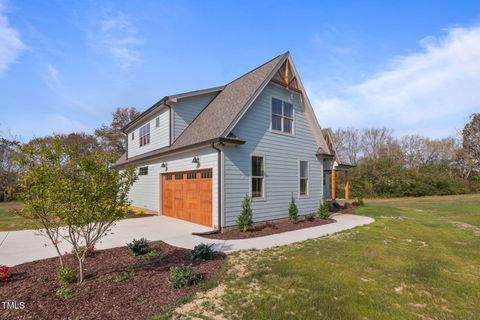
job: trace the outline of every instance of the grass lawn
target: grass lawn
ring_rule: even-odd
[[[372,224],[330,236],[269,250],[242,252],[230,255],[228,270],[221,285],[213,293],[202,296],[176,310],[173,314],[187,314],[210,318],[217,315],[237,319],[470,319],[478,319],[480,312],[480,195],[433,197],[369,201],[366,206],[357,210],[358,214],[373,217],[376,221]]]
[[[25,219],[15,214],[12,210],[19,209],[23,207],[23,203],[16,201],[11,201],[7,202],[0,202],[0,231],[7,231],[27,229],[34,229],[40,227],[36,222],[31,220]]]

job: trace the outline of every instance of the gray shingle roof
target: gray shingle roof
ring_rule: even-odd
[[[224,88],[183,132],[175,141],[172,147],[180,147],[190,145],[220,137],[226,136],[230,132],[225,132],[228,128],[237,118],[242,111],[255,97],[264,84],[287,57],[288,52],[278,56],[257,68],[229,83]]]

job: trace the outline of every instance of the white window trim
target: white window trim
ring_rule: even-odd
[[[144,147],[150,144],[151,137],[151,133],[150,122],[147,122],[140,126],[138,130],[139,130],[139,148]],[[148,134],[143,136],[141,134],[141,130],[143,127],[147,127],[147,126],[149,127]],[[142,144],[142,138],[146,136],[148,135],[148,142]]]
[[[310,196],[310,161],[308,160],[298,160],[298,197],[301,198],[309,198]],[[301,162],[307,162],[307,188],[306,193],[305,195],[301,195]]]
[[[296,103],[285,100],[284,97],[280,97],[276,95],[271,95],[270,100],[270,116],[269,114],[270,121],[269,130],[272,134],[273,133],[286,136],[295,137],[296,112],[295,111],[295,104]],[[282,113],[283,111],[283,103],[286,102],[292,104],[293,108],[292,113],[292,131],[291,133],[283,132],[283,114],[282,117],[282,121],[281,123],[282,129],[281,131],[272,129],[273,105],[273,98],[282,101]]]
[[[149,175],[149,167],[147,164],[146,166],[142,166],[138,167],[138,175],[141,176],[145,176]],[[147,172],[146,174],[142,174],[140,173],[142,168],[146,168]]]
[[[267,201],[266,182],[266,175],[267,177],[266,170],[266,158],[265,154],[259,153],[251,153],[249,159],[249,195],[252,201],[252,202]],[[252,177],[253,179],[252,172],[252,157],[262,157],[263,159],[263,163],[264,167],[262,188],[263,192],[263,196],[261,197],[255,197],[255,199],[252,195]]]

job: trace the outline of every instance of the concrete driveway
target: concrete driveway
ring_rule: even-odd
[[[214,244],[214,250],[227,252],[250,249],[264,249],[320,237],[375,222],[373,218],[349,214],[339,214],[331,217],[338,222],[329,224],[256,238],[239,240],[216,240],[192,235],[192,232],[206,232],[212,229],[180,220],[162,216],[125,220],[119,221],[110,234],[103,238],[102,242],[97,244],[96,248],[104,249],[123,246],[134,238],[144,237],[151,241],[161,240],[171,245],[184,248],[191,249],[196,245],[202,243]],[[24,231],[0,232],[0,242],[5,239],[4,243],[0,248],[0,264],[12,266],[22,263],[56,256],[56,251],[47,238],[39,235],[37,231],[28,230]],[[68,243],[62,242],[60,248],[62,253],[66,251],[70,252],[71,248]]]
[[[151,241],[162,240],[168,243],[170,238],[185,237],[192,237],[192,232],[203,232],[210,231],[210,228],[180,220],[163,216],[155,216],[142,218],[121,220],[112,228],[112,233],[104,237],[101,242],[96,245],[96,249],[103,249],[124,246],[134,238],[139,238],[144,237]],[[22,231],[0,232],[0,243],[4,240],[3,244],[0,247],[0,265],[12,266],[26,262],[57,256],[55,249],[49,239],[41,235],[36,230],[26,230]],[[71,252],[71,246],[64,241],[60,245],[61,252]]]

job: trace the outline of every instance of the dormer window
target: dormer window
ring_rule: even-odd
[[[150,123],[147,123],[147,124],[141,127],[139,131],[140,133],[139,132],[140,147],[141,147],[150,143]]]
[[[131,135],[131,140],[134,140],[134,132],[132,132]]]
[[[272,104],[271,127],[272,131],[280,132],[289,134],[293,134],[293,120],[294,122],[293,113],[293,104],[286,102],[276,98],[272,98]]]
[[[159,128],[160,124],[160,117],[158,117],[155,119],[156,123],[156,128]]]

